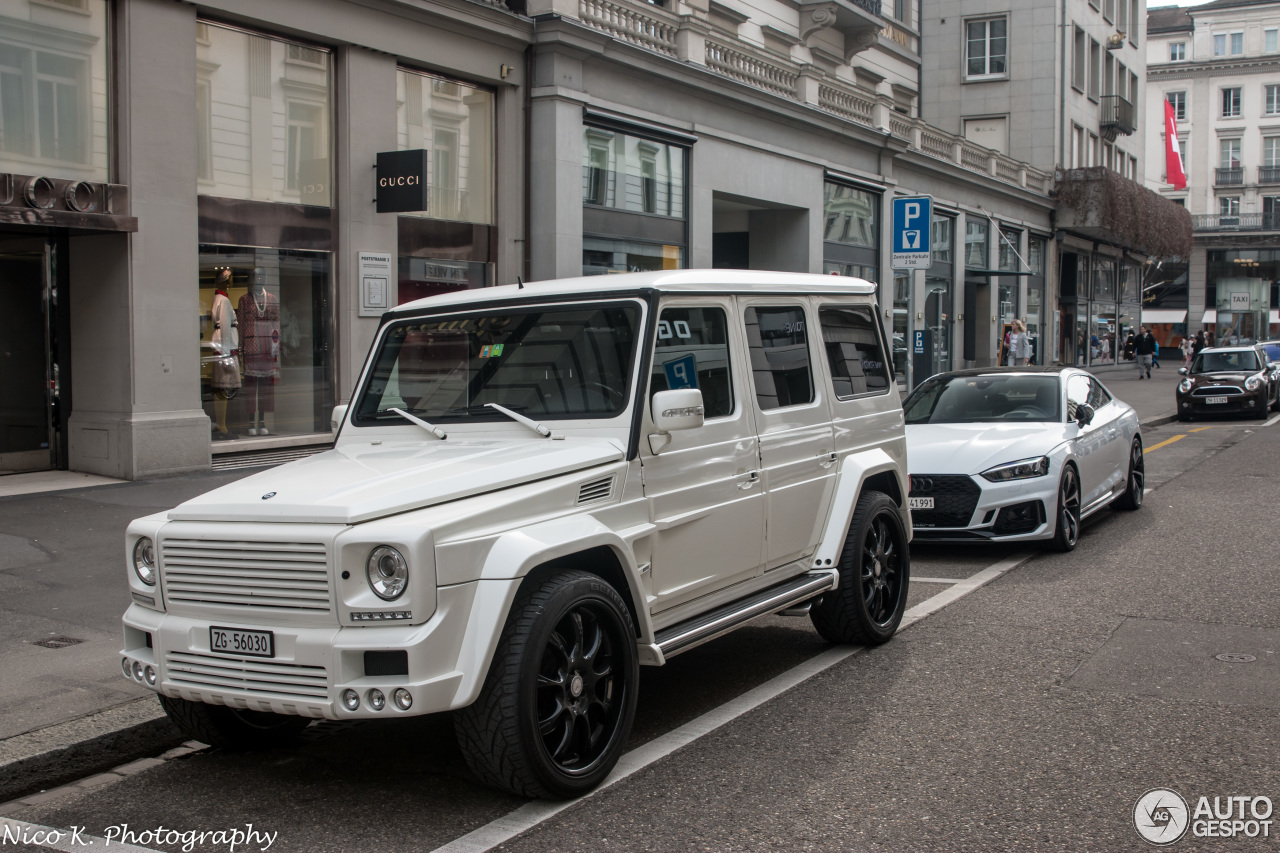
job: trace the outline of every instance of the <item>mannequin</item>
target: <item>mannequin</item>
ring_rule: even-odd
[[[274,386],[279,377],[280,312],[278,298],[265,288],[266,269],[255,268],[249,292],[240,298],[236,312],[241,332],[241,353],[244,360],[244,387],[243,398],[251,435],[270,435],[265,416],[274,413]]]
[[[211,384],[214,390],[215,425],[214,438],[225,439],[231,436],[227,427],[228,400],[235,396],[242,384],[239,362],[239,345],[237,315],[233,310],[227,291],[231,285],[232,275],[230,269],[222,269],[217,276],[216,289],[211,309],[213,328],[211,340],[217,360],[213,364]]]

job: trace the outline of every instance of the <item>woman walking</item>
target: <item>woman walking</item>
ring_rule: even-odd
[[[1031,341],[1026,331],[1026,327],[1023,321],[1018,318],[1012,321],[1012,327],[1008,337],[1008,366],[1026,366],[1031,352]]]

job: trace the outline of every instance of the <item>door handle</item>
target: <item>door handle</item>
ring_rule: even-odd
[[[738,484],[738,488],[741,490],[750,490],[759,480],[759,470],[752,470],[747,473],[748,479],[745,481]]]
[[[825,469],[829,469],[837,461],[838,457],[836,452],[832,451],[827,453],[820,457],[820,466]]]

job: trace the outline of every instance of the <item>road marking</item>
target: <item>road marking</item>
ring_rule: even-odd
[[[1179,434],[1149,447],[1145,448],[1144,452],[1149,454],[1149,453],[1171,444],[1188,436],[1185,434]]]
[[[1264,427],[1268,427],[1280,421],[1280,414],[1273,416],[1261,425]]]
[[[961,579],[955,578],[925,577],[914,576],[910,576],[910,583],[920,582],[921,583],[929,583],[952,584],[958,583]]]
[[[42,848],[63,851],[63,853],[83,853],[86,849],[108,848],[126,853],[163,853],[149,848],[144,848],[81,833],[77,836],[70,829],[60,829],[29,823],[7,818],[0,818],[0,843],[7,843],[9,839],[15,839],[20,843],[28,843]]]
[[[686,746],[831,667],[866,649],[855,646],[842,646],[827,650],[689,722],[623,755],[612,774],[600,786],[577,800],[552,802],[544,801],[529,802],[514,811],[435,849],[430,853],[484,853],[620,782],[636,772]],[[981,587],[1030,559],[1035,552],[1024,552],[1002,560],[913,607],[905,613],[899,629],[904,629]]]
[[[1189,432],[1196,433],[1206,430],[1217,428],[1235,428],[1237,424],[1219,424],[1217,425],[1211,425],[1190,429]]]

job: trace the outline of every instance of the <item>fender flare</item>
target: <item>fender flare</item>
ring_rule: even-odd
[[[640,645],[652,641],[652,628],[638,570],[629,540],[591,516],[571,516],[511,531],[500,536],[489,551],[482,568],[466,629],[459,661],[462,676],[453,703],[454,708],[467,706],[475,700],[486,677],[519,587],[532,570],[556,559],[600,547],[608,548],[617,559],[629,591]]]
[[[882,448],[873,448],[865,451],[847,455],[842,461],[826,524],[813,558],[813,567],[835,566],[839,559],[857,503],[866,480],[873,475],[888,472],[897,480],[903,500],[899,512],[909,542],[912,534],[912,524],[905,500],[909,490],[903,478],[899,465]]]

